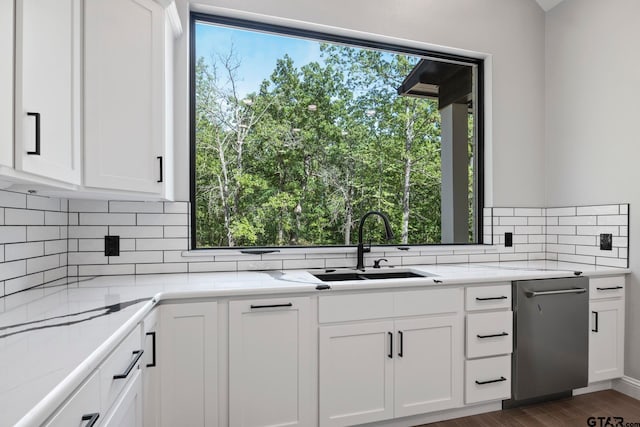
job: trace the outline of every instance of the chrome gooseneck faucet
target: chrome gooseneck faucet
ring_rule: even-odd
[[[388,241],[393,239],[394,235],[391,229],[390,223],[388,217],[381,212],[377,211],[369,211],[363,215],[360,221],[359,226],[358,234],[357,257],[357,263],[356,270],[364,270],[364,252],[370,252],[371,248],[370,245],[365,249],[363,242],[363,229],[364,221],[370,216],[375,215],[379,216],[383,220],[385,228],[386,240]]]

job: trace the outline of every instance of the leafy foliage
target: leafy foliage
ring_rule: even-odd
[[[358,218],[371,209],[387,212],[396,233],[396,243],[420,244],[440,242],[440,119],[436,101],[397,96],[396,89],[415,65],[418,58],[323,43],[320,61],[297,67],[288,55],[280,59],[270,76],[251,94],[241,99],[236,87],[239,62],[232,51],[222,56],[214,55],[209,63],[200,57],[196,64],[196,224],[198,247],[242,246],[319,245],[353,244]],[[368,223],[367,236],[373,240],[382,239],[382,227]]]

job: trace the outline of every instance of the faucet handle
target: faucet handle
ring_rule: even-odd
[[[373,268],[377,269],[381,268],[380,263],[383,261],[388,262],[388,260],[384,258],[379,259],[375,260],[374,261]]]

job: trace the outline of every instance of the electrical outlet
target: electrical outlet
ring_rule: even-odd
[[[505,242],[505,247],[512,247],[513,245],[513,233],[509,232],[505,232],[504,238]]]
[[[600,234],[600,250],[606,250],[611,251],[612,249],[612,234]]]
[[[105,256],[119,256],[120,248],[120,236],[105,236]]]

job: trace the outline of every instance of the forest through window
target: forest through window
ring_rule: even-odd
[[[436,84],[422,84],[425,93],[401,89],[420,68],[436,70],[427,56],[326,41],[199,20],[194,20],[194,57],[192,61],[192,157],[192,206],[195,222],[195,248],[353,245],[357,240],[358,221],[367,211],[376,210],[388,214],[395,236],[393,244],[431,244],[443,242],[442,217],[450,212],[441,206],[445,189],[442,176],[443,100]],[[473,77],[473,90],[455,101],[462,106],[465,123],[456,129],[465,129],[463,179],[467,242],[477,242],[478,216],[478,150],[475,77],[473,65],[464,65]],[[366,228],[367,240],[384,244],[383,228],[372,217]]]

